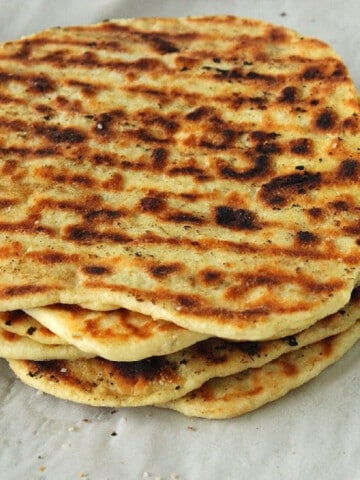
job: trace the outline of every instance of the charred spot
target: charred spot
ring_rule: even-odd
[[[42,76],[31,78],[30,82],[29,80],[30,85],[28,90],[33,93],[37,94],[37,93],[41,94],[53,92],[55,90],[55,86],[54,82],[50,78],[45,76],[46,75],[42,75]]]
[[[139,140],[150,143],[166,143],[170,140],[167,138],[159,137],[154,135],[153,133],[148,130],[142,128],[136,131],[136,136],[137,136]]]
[[[162,62],[154,58],[141,58],[130,64],[135,68],[135,70],[145,71],[143,72],[149,71],[153,71],[163,66]]]
[[[203,118],[208,115],[209,111],[209,110],[207,107],[203,106],[192,111],[186,115],[186,119],[190,120],[191,121],[197,121]]]
[[[108,274],[112,271],[108,268],[103,266],[94,265],[90,265],[82,268],[82,269],[85,274],[94,275],[101,275]]]
[[[359,235],[360,233],[360,222],[356,222],[356,223],[348,225],[342,228],[342,230],[351,235]]]
[[[331,76],[336,78],[343,77],[346,75],[345,66],[340,63],[338,63],[333,71],[332,70]]]
[[[344,129],[354,133],[357,131],[358,125],[358,117],[357,115],[353,115],[353,116],[346,118],[342,123]]]
[[[35,133],[46,136],[51,142],[56,143],[68,143],[75,144],[83,142],[86,138],[83,132],[74,128],[69,128],[61,129],[57,127],[53,126],[50,127],[46,126],[39,126],[35,128]]]
[[[24,295],[40,293],[47,289],[48,288],[43,286],[30,284],[24,284],[26,285],[22,285],[9,287],[2,289],[2,295],[9,296],[20,296]]]
[[[254,167],[244,171],[237,171],[229,166],[222,166],[219,171],[220,175],[224,178],[228,178],[242,181],[251,179],[263,176],[267,174],[270,170],[271,163],[270,158],[266,155],[260,155],[255,157],[255,165]]]
[[[61,253],[53,252],[46,252],[41,254],[41,258],[43,262],[51,264],[62,263],[68,260],[67,256]]]
[[[292,86],[288,86],[283,89],[279,98],[279,102],[284,103],[294,103],[296,99],[297,91],[296,87]]]
[[[314,80],[323,79],[324,75],[321,69],[317,66],[310,66],[312,67],[307,67],[302,74],[302,79],[307,80]]]
[[[143,34],[142,36],[145,41],[149,42],[156,51],[161,54],[176,53],[180,51],[178,47],[173,43],[166,39],[158,35],[150,34]]]
[[[100,220],[114,220],[123,216],[124,214],[123,212],[119,210],[103,209],[99,209],[97,210],[93,210],[86,212],[83,216],[84,220],[91,221],[102,219]]]
[[[66,228],[65,236],[69,240],[79,243],[90,244],[94,242],[103,242],[118,243],[122,244],[130,242],[131,238],[127,235],[113,232],[99,232],[80,226],[72,226]]]
[[[253,80],[260,80],[265,81],[268,83],[272,83],[276,81],[276,78],[273,76],[256,72],[254,71],[249,71],[245,76],[246,79]]]
[[[111,113],[102,113],[94,119],[96,123],[94,128],[95,132],[101,135],[103,135],[107,134],[110,127],[114,119]]]
[[[167,161],[168,153],[166,149],[159,147],[160,148],[155,148],[152,152],[151,156],[152,160],[152,165],[155,170],[163,170],[166,165]]]
[[[141,379],[148,381],[154,381],[161,378],[174,376],[173,365],[164,357],[151,357],[143,360],[131,362],[111,362],[116,371],[122,376],[130,380],[137,381]]]
[[[224,227],[237,230],[255,230],[262,229],[258,222],[255,214],[249,210],[241,209],[234,209],[230,207],[226,206],[220,206],[216,208],[216,223]]]
[[[307,231],[300,231],[296,233],[296,237],[297,243],[298,243],[305,246],[310,244],[312,245],[316,243],[318,243],[319,240],[317,236],[311,232]]]
[[[256,130],[249,133],[249,139],[255,142],[259,142],[262,143],[269,141],[274,140],[279,136],[277,133],[273,132],[267,132],[259,130]]]
[[[342,161],[338,169],[337,176],[343,179],[351,179],[356,180],[359,178],[360,170],[360,163],[358,160],[352,159],[347,159]]]
[[[82,81],[74,80],[72,79],[67,81],[67,84],[74,87],[79,88],[84,95],[90,97],[95,95],[97,91],[98,87],[92,84]]]
[[[268,141],[264,143],[259,143],[256,147],[256,151],[265,155],[277,154],[281,153],[281,147],[279,143],[277,142],[272,141],[268,142]]]
[[[205,174],[204,170],[201,169],[193,166],[189,166],[185,167],[175,167],[169,170],[169,174],[174,176],[179,175],[185,175],[200,176]]]
[[[152,196],[148,196],[143,198],[140,200],[140,205],[141,211],[146,212],[159,212],[163,210],[166,206],[166,203],[164,199],[160,197]]]
[[[297,338],[296,340],[296,336],[292,335],[284,338],[284,340],[289,346],[294,347],[298,345]]]
[[[182,223],[199,224],[203,224],[204,220],[200,217],[188,213],[182,212],[176,212],[171,214],[170,214],[165,218],[169,221],[171,221],[177,223]]]
[[[340,212],[349,210],[349,206],[347,202],[345,201],[340,200],[338,201],[331,202],[327,205],[335,210]]]
[[[311,153],[312,149],[312,140],[307,138],[300,138],[290,141],[290,151],[295,154],[300,155],[307,155]]]
[[[247,342],[239,342],[238,345],[239,349],[243,352],[252,357],[253,356],[258,355],[261,351],[261,346],[258,342],[254,342],[251,341]]]
[[[337,118],[337,116],[335,112],[329,108],[322,110],[318,115],[315,122],[317,128],[321,130],[329,130],[334,128],[336,124]]]
[[[96,154],[93,156],[93,160],[96,166],[97,165],[114,166],[116,162],[115,158],[108,154]]]
[[[157,265],[150,268],[150,274],[156,278],[163,278],[179,270],[179,265],[177,264],[159,264],[161,265]]]
[[[206,284],[214,284],[220,281],[222,277],[222,273],[216,270],[210,269],[206,269],[200,273],[202,281]]]
[[[321,180],[321,174],[319,173],[312,174],[305,171],[304,172],[281,176],[274,178],[268,183],[262,185],[260,194],[266,203],[272,205],[281,206],[285,205],[290,195],[295,194],[304,194],[309,190],[319,187]]]
[[[268,36],[271,42],[286,42],[288,39],[288,35],[285,29],[281,27],[270,27],[268,32]]]
[[[189,309],[194,307],[197,305],[198,301],[193,297],[189,295],[178,295],[176,298],[177,302],[181,308],[185,309]]]
[[[319,219],[321,218],[323,214],[323,210],[321,208],[317,207],[314,207],[309,209],[308,208],[307,212],[310,217],[314,219]]]
[[[355,287],[357,288],[354,288],[351,294],[351,301],[358,302],[360,301],[360,287]]]
[[[36,332],[37,328],[33,326],[30,327],[26,330],[26,334],[30,336],[31,336]]]

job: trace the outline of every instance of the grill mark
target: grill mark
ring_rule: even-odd
[[[84,267],[83,266],[82,270],[85,274],[99,276],[106,274],[108,275],[111,274],[111,270],[110,268],[99,265],[88,265]]]
[[[168,154],[167,150],[164,148],[158,147],[160,148],[155,148],[152,152],[151,156],[152,160],[152,168],[159,171],[163,170],[166,166],[167,162]]]
[[[270,205],[281,206],[286,205],[293,195],[300,195],[304,194],[309,190],[320,187],[321,181],[321,173],[310,173],[304,170],[304,173],[299,173],[275,177],[269,182],[261,186],[260,196],[264,202]]]
[[[0,297],[9,297],[24,296],[47,292],[53,288],[48,285],[44,285],[24,284],[26,285],[21,285],[9,287],[0,287]]]
[[[143,212],[156,213],[161,211],[165,209],[166,205],[166,201],[162,198],[158,196],[146,196],[140,200],[140,210]]]
[[[178,272],[181,270],[181,264],[177,263],[169,263],[167,264],[160,264],[149,267],[149,272],[153,277],[157,279],[161,279],[167,277],[173,273]]]
[[[43,251],[38,251],[26,252],[26,256],[32,259],[41,263],[53,265],[51,264],[61,264],[65,263],[76,264],[79,260],[79,256],[75,254],[65,254],[61,252],[57,252],[50,250],[41,250]]]
[[[319,129],[323,131],[332,130],[336,125],[338,118],[337,114],[332,110],[328,108],[321,111],[316,118],[315,122],[315,126]]]
[[[176,373],[176,364],[174,364],[164,357],[151,357],[143,360],[131,362],[112,362],[113,368],[123,377],[136,383],[143,379],[149,382],[154,382],[163,379],[174,382],[178,381],[178,376]]]
[[[22,221],[16,222],[0,222],[0,232],[7,232],[27,234],[42,234],[50,237],[56,234],[55,230],[49,227],[41,225],[37,217],[28,216],[30,217]]]
[[[160,34],[140,33],[141,39],[145,40],[145,42],[149,43],[154,50],[159,53],[162,54],[176,53],[180,51],[178,47],[168,38],[166,38]]]
[[[211,318],[222,319],[224,322],[229,321],[243,321],[247,322],[254,319],[260,321],[268,316],[270,312],[284,314],[297,312],[306,309],[306,301],[302,300],[296,303],[289,305],[281,299],[277,300],[272,296],[273,300],[265,302],[261,299],[261,305],[239,311],[223,307],[209,307],[206,298],[195,295],[187,294],[176,294],[163,288],[162,290],[157,292],[159,300],[174,301],[178,306],[177,310],[179,315],[184,314],[190,314],[195,317],[204,318]],[[88,288],[105,289],[115,292],[125,292],[129,293],[136,298],[142,298],[145,300],[151,301],[153,293],[139,289],[120,285],[107,284],[105,281],[89,280],[84,283]],[[314,292],[331,294],[343,287],[342,281],[336,281],[327,283],[319,284],[306,277],[302,278],[300,283],[298,276],[291,277],[293,281],[307,291]],[[283,277],[279,279],[280,283],[285,278]],[[241,289],[237,293],[242,294]]]
[[[270,244],[265,246],[253,244],[246,242],[238,242],[227,240],[222,240],[217,237],[214,239],[202,238],[200,243],[184,237],[180,239],[173,237],[168,238],[159,236],[154,234],[144,234],[133,239],[132,245],[137,246],[144,244],[147,245],[153,243],[159,245],[180,246],[186,249],[191,249],[197,251],[214,251],[218,249],[235,252],[242,254],[248,253],[248,254],[272,256],[274,263],[278,262],[283,257],[322,260],[337,259],[338,255],[336,251],[329,250],[322,252],[315,249],[302,248],[282,247],[274,246]],[[344,256],[344,262],[350,265],[359,263],[352,255]]]
[[[215,208],[215,220],[218,225],[231,229],[238,230],[256,230],[261,229],[260,223],[258,222],[257,217],[255,213],[248,210],[242,209],[234,209],[230,207],[226,206],[220,206]]]
[[[299,139],[291,140],[289,144],[291,152],[298,155],[311,155],[313,148],[313,143],[311,139],[305,138],[297,138]]]
[[[360,162],[359,160],[351,159],[347,159],[342,161],[338,169],[336,176],[338,179],[338,177],[344,181],[349,180],[357,181],[359,180],[360,172]]]
[[[60,143],[64,143],[77,144],[82,143],[86,138],[86,134],[79,129],[70,127],[61,129],[60,127],[55,126],[51,126],[38,124],[34,126],[34,130],[36,134],[44,136],[51,142],[56,144]]]
[[[79,244],[89,245],[97,243],[105,243],[124,244],[128,243],[132,241],[131,237],[124,233],[120,233],[119,231],[111,231],[99,232],[82,225],[77,225],[73,226],[69,226],[65,227],[62,238]]]
[[[177,211],[179,212],[174,212],[166,215],[166,220],[169,221],[176,223],[183,223],[187,224],[188,223],[193,224],[200,225],[204,223],[204,219],[195,215],[185,212]]]
[[[264,177],[270,173],[271,168],[271,164],[270,159],[268,155],[257,155],[254,160],[255,166],[246,170],[242,171],[238,171],[231,167],[230,166],[221,164],[218,168],[219,174],[223,178],[236,180],[241,181],[246,181],[252,179],[260,178]]]

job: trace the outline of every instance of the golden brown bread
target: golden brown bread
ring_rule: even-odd
[[[112,304],[173,322],[192,330],[233,339],[258,340],[290,334],[341,308],[348,300],[359,273],[359,109],[355,88],[341,59],[324,43],[260,21],[222,16],[196,18],[115,20],[95,25],[50,30],[0,46],[0,310],[11,310],[56,303],[92,305],[95,310]]]
[[[281,339],[262,342],[232,342],[214,338],[196,344],[173,354],[153,357],[134,362],[113,362],[98,358],[70,361],[63,359],[48,362],[24,360],[10,360],[10,366],[23,382],[33,387],[61,398],[97,406],[106,406],[110,407],[147,405],[175,400],[198,388],[212,377],[226,377],[253,368],[259,368],[282,355],[299,349],[350,329],[360,317],[360,296],[357,288],[352,297],[352,301],[342,310],[318,322],[308,329],[293,336]]]

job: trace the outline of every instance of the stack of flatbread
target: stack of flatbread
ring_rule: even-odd
[[[223,16],[172,19],[158,18],[107,21],[91,26],[56,28],[0,46],[0,354],[24,383],[61,398],[93,405],[112,407],[154,405],[201,417],[223,418],[241,415],[277,398],[311,379],[340,358],[360,338],[360,150],[359,109],[356,90],[341,59],[325,43],[258,20]]]

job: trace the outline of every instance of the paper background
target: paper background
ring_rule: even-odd
[[[66,402],[42,395],[16,381],[4,361],[0,361],[0,478],[5,480],[68,480],[84,478],[88,480],[135,480],[143,478],[169,480],[263,480],[304,480],[357,480],[360,476],[359,433],[358,412],[360,408],[359,386],[360,344],[339,362],[313,381],[280,400],[257,411],[234,420],[212,421],[186,418],[176,413],[151,408],[111,410],[91,408]],[[107,18],[139,16],[175,16],[221,13],[228,13],[259,18],[288,26],[308,35],[316,36],[330,43],[346,62],[358,88],[360,88],[360,1],[298,1],[252,0],[228,1],[194,0],[172,1],[140,0],[136,1],[54,0],[0,0],[0,40],[9,40],[49,26],[91,23]]]

